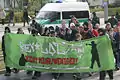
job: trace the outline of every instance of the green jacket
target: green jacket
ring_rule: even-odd
[[[100,24],[100,21],[98,17],[96,16],[94,16],[92,20],[93,27],[95,27],[96,24]]]
[[[120,19],[120,15],[117,15],[115,16],[118,21]]]
[[[114,25],[117,25],[118,21],[116,18],[111,18],[107,20],[109,21],[107,22],[111,23],[111,26],[113,29]]]

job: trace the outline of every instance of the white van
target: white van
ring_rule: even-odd
[[[89,17],[90,17],[90,13],[89,6],[87,2],[68,2],[64,3],[48,3],[40,9],[40,10],[37,16],[36,15],[36,19],[35,19],[37,23],[43,25],[45,27],[53,26],[54,27],[56,26],[61,27],[61,24],[62,20],[65,20],[68,27],[68,25],[70,20],[70,16],[73,15],[76,17],[80,24],[84,22],[88,21]]]

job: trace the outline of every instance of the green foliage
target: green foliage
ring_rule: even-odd
[[[98,8],[94,9],[90,9],[91,12],[94,12],[103,11],[103,8]]]
[[[118,12],[120,13],[120,7],[116,7],[118,8],[109,8],[108,10],[108,14],[109,16],[117,14],[115,13]],[[101,8],[99,9],[90,9],[91,12],[94,12],[103,11],[105,10]]]
[[[49,2],[51,0],[29,0],[28,10],[29,9],[31,11],[36,10],[34,9],[38,10],[45,4]]]
[[[17,12],[15,12],[14,15],[14,21],[18,23],[23,21],[23,12],[21,11]],[[9,13],[7,12],[6,14],[5,23],[8,23],[9,17]],[[29,12],[29,16],[33,16],[34,14],[34,12]]]
[[[23,20],[23,12],[15,12],[14,17],[15,22],[22,22]]]
[[[118,12],[120,13],[120,7],[116,8],[110,8],[108,11],[109,16],[117,14],[115,13]]]

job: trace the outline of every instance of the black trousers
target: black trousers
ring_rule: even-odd
[[[2,25],[6,24],[4,23],[4,19],[2,19]]]
[[[11,22],[12,23],[14,27],[15,25],[14,19],[9,19],[8,27],[9,25],[10,27]]]
[[[34,76],[40,77],[41,76],[41,72],[35,71]]]
[[[11,71],[10,67],[6,66],[5,65],[6,71],[7,73],[11,73]],[[3,52],[4,62],[5,64],[5,60],[6,56],[4,50]]]
[[[28,25],[29,24],[28,19],[24,19],[23,22],[23,26],[25,26],[26,21]]]
[[[113,70],[109,70],[105,71],[100,71],[100,75],[99,80],[105,80],[106,73],[108,73],[110,79],[113,79]]]

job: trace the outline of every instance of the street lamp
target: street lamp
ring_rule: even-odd
[[[104,16],[105,24],[107,20],[108,22],[108,0],[104,0],[103,2],[104,10]]]

